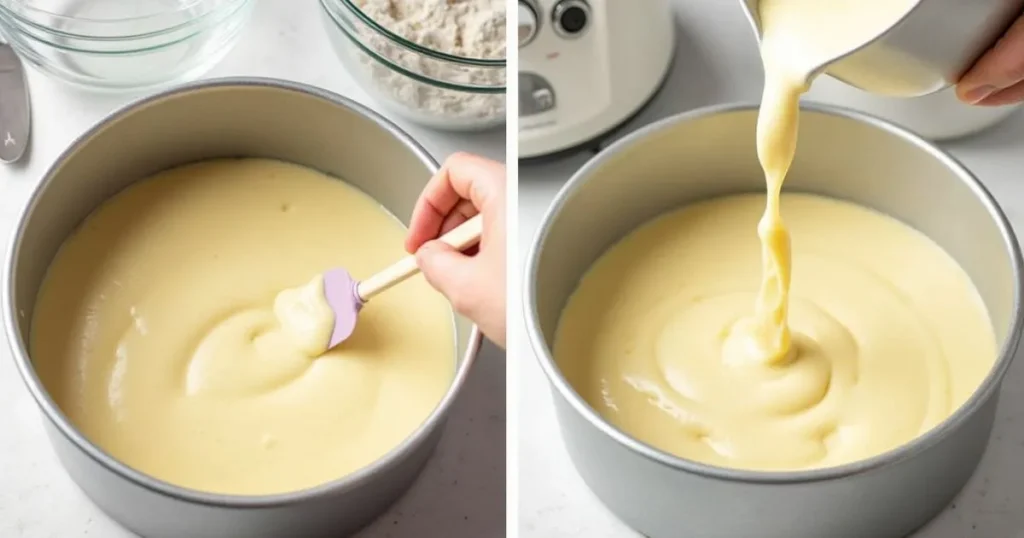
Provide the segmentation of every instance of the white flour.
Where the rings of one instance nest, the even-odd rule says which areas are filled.
[[[504,59],[506,55],[506,9],[504,0],[362,0],[357,2],[365,14],[394,33],[414,43],[433,50],[460,57],[483,59]],[[460,124],[496,124],[505,120],[505,93],[487,94],[447,89],[414,80],[360,52],[361,60],[369,67],[371,77],[385,94],[403,105],[419,120],[450,127]],[[458,64],[434,59],[397,45],[364,26],[360,31],[369,46],[390,61],[405,69],[434,80],[463,85],[486,87],[502,87],[505,83],[505,69]]]

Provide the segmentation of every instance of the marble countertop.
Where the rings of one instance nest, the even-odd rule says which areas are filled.
[[[518,398],[519,462],[519,526],[521,538],[640,538],[603,507],[576,474],[561,441],[546,380],[529,347],[521,312],[521,296],[509,300],[516,311],[510,315],[509,341],[519,344],[512,355],[518,367],[517,393],[538,396]],[[737,2],[714,0],[676,0],[678,55],[666,85],[650,105],[616,136],[661,118],[700,106],[735,101],[756,102],[760,96],[762,77],[756,45]],[[1024,537],[1024,511],[1019,510],[1024,486],[1024,360],[1017,359],[1004,383],[993,437],[981,466],[957,500],[913,538],[991,538]],[[1018,233],[1024,228],[1024,116],[1018,114],[985,133],[944,146],[977,175],[998,199]],[[525,258],[543,214],[564,182],[594,154],[584,152],[542,164],[521,164],[519,176],[518,276],[522,275]]]
[[[418,482],[391,510],[359,535],[363,538],[417,538],[425,536],[445,536],[453,538],[494,538],[505,535],[505,360],[504,352],[487,343],[452,413],[440,446]],[[35,538],[90,536],[113,538],[131,536],[91,504],[62,470],[48,444],[42,428],[42,417],[18,375],[6,341],[0,351],[0,536]],[[373,107],[373,103],[346,73],[332,51],[320,22],[317,2],[256,1],[254,13],[237,46],[205,78],[224,76],[266,76],[307,83],[340,93]],[[33,133],[28,155],[18,164],[0,167],[0,234],[6,243],[18,212],[40,177],[66,145],[103,116],[139,96],[92,94],[70,88],[29,70],[33,115]],[[440,160],[455,151],[468,151],[505,161],[505,131],[468,135],[438,133],[393,118]]]

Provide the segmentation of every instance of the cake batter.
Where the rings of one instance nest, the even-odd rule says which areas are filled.
[[[683,457],[719,466],[763,470],[791,470],[831,466],[867,458],[909,441],[940,422],[971,395],[988,372],[997,353],[994,332],[979,294],[957,263],[930,239],[892,218],[846,202],[802,194],[785,194],[780,207],[795,238],[792,254],[794,274],[787,327],[793,339],[787,359],[778,363],[758,362],[736,349],[735,326],[749,315],[760,290],[759,238],[753,233],[766,196],[750,194],[720,198],[688,206],[642,226],[606,252],[586,274],[563,311],[555,341],[554,357],[569,382],[594,409],[616,426],[641,441]]]
[[[760,0],[759,7],[762,35],[761,51],[765,80],[757,130],[757,151],[766,176],[767,200],[762,218],[757,227],[762,253],[762,280],[753,315],[736,326],[730,350],[756,361],[779,364],[790,354],[791,335],[787,325],[791,274],[790,236],[779,210],[779,200],[784,180],[795,155],[800,97],[809,87],[818,69],[875,38],[898,21],[919,0]]]
[[[43,382],[63,412],[86,437],[125,464],[164,481],[205,492],[247,495],[293,492],[339,478],[373,462],[397,446],[423,423],[447,391],[455,370],[455,341],[451,306],[421,278],[415,278],[374,299],[362,310],[358,329],[343,345],[324,353],[333,315],[322,299],[322,271],[341,265],[358,277],[365,277],[403,257],[404,227],[373,200],[349,185],[308,169],[276,161],[243,159],[209,161],[167,171],[129,187],[93,213],[65,243],[51,265],[40,294],[33,324],[32,359]]]
[[[927,238],[895,220],[847,203],[805,195],[780,195],[796,149],[799,101],[820,67],[876,37],[900,19],[917,1],[878,1],[761,0],[760,9],[765,85],[757,129],[757,151],[766,176],[766,196],[735,196],[695,205],[642,227],[608,251],[585,276],[564,310],[555,340],[554,356],[571,384],[603,417],[638,439],[675,454],[719,466],[766,470],[792,470],[839,465],[876,455],[913,439],[943,420],[972,394],[996,359],[996,341],[984,305],[966,274],[945,252]],[[794,252],[790,240],[790,227],[799,238]],[[761,220],[753,221],[760,205]]]

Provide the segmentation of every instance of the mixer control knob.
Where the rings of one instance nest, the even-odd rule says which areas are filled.
[[[557,34],[564,38],[578,38],[583,34],[589,25],[591,13],[590,6],[586,0],[561,0],[555,6],[552,13],[552,20],[554,28]]]
[[[519,114],[521,118],[544,113],[553,110],[556,106],[556,96],[553,88],[548,80],[536,73],[520,71],[519,76]]]
[[[538,11],[532,1],[525,0],[518,1],[518,35],[519,47],[525,47],[538,35],[539,25]]]

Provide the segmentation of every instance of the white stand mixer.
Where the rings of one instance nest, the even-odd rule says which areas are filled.
[[[599,138],[629,119],[653,97],[667,75],[675,46],[673,16],[669,0],[519,0],[518,5],[519,61],[519,154],[521,159],[529,159],[572,149]]]

